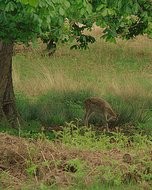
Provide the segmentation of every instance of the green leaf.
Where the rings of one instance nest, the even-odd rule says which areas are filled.
[[[59,9],[59,12],[61,16],[65,15],[65,12],[63,8],[61,6]]]
[[[86,8],[86,9],[89,15],[90,14],[92,13],[92,6],[89,4]]]
[[[134,10],[136,14],[140,8],[139,4],[137,3],[134,4]]]
[[[39,1],[40,0],[29,0],[29,4],[32,6],[36,7]]]
[[[20,2],[24,4],[28,4],[34,7],[36,7],[38,4],[39,0],[17,0]]]
[[[104,17],[108,15],[108,9],[104,9],[101,14],[103,15],[101,16],[105,16]]]
[[[98,6],[96,10],[99,11],[105,8],[105,4],[102,4]]]
[[[66,7],[67,8],[71,7],[70,6],[70,2],[65,0],[64,3],[64,4]]]
[[[13,11],[15,11],[13,10],[17,7],[16,6],[13,2],[10,2],[6,5],[5,10],[6,12]]]
[[[85,13],[86,11],[83,7],[80,11],[80,15],[82,15],[82,17]]]
[[[27,0],[18,0],[18,2],[21,2],[23,4],[28,4],[30,2]]]

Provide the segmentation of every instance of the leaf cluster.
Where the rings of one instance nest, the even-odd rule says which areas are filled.
[[[50,39],[56,42],[60,40],[65,43],[71,39],[76,39],[76,45],[72,48],[82,48],[86,49],[89,43],[93,43],[95,40],[93,37],[84,35],[84,29],[90,30],[93,24],[95,23],[99,26],[105,28],[103,37],[108,41],[115,42],[116,37],[121,37],[127,39],[132,38],[140,34],[147,34],[152,37],[152,0],[118,0],[114,1],[110,0],[77,0],[73,1],[67,0],[42,0],[44,1],[36,0],[0,0],[0,40],[8,42],[20,42],[27,43],[32,40],[39,37],[48,42]],[[84,27],[79,27],[80,22]]]

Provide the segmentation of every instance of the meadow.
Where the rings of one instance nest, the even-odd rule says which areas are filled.
[[[151,41],[143,37],[140,37],[131,41],[120,41],[116,44],[107,43],[100,39],[87,50],[86,51],[78,50],[70,50],[68,45],[60,45],[56,53],[51,57],[46,56],[43,52],[43,46],[36,45],[30,51],[15,55],[13,62],[13,75],[18,108],[23,118],[27,121],[38,121],[44,125],[49,126],[63,125],[66,122],[83,119],[84,112],[83,101],[87,98],[91,96],[103,97],[110,102],[113,108],[119,115],[118,121],[114,124],[115,126],[132,125],[146,130],[150,129],[152,120],[151,114],[152,104],[152,68],[151,64],[152,56],[151,52],[152,48]],[[100,125],[101,121],[95,123]]]
[[[117,44],[108,43],[99,38],[99,31],[94,31],[98,41],[92,45],[86,50],[69,50],[69,44],[59,44],[57,50],[53,56],[49,57],[47,56],[43,45],[38,42],[27,48],[23,48],[23,46],[17,46],[15,54],[13,58],[13,78],[18,110],[24,121],[23,126],[18,130],[11,129],[5,124],[1,127],[0,140],[3,145],[0,150],[0,169],[4,171],[0,173],[0,189],[38,189],[42,190],[51,189],[82,189],[95,190],[102,189],[106,190],[133,189],[150,189],[152,184],[152,165],[151,163],[152,127],[152,45],[151,40],[141,36],[135,39],[127,41],[118,40]],[[91,96],[103,97],[108,101],[119,116],[118,120],[110,125],[111,132],[106,132],[102,127],[102,120],[97,116],[91,119],[91,126],[87,128],[83,126],[84,107],[83,104],[84,100]],[[9,161],[12,156],[14,157],[13,161]]]

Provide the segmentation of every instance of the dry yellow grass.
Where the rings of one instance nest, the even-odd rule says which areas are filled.
[[[21,91],[29,96],[35,96],[43,94],[50,90],[54,89],[60,91],[87,89],[87,88],[91,89],[101,96],[111,93],[116,95],[120,95],[124,97],[136,96],[151,97],[152,91],[152,54],[152,45],[151,40],[144,37],[138,37],[137,39],[126,41],[118,40],[118,44],[111,44],[98,39],[96,43],[91,46],[89,50],[84,51],[74,50],[69,50],[69,46],[65,45],[60,45],[55,55],[49,58],[40,56],[43,52],[39,47],[35,49],[34,48],[29,51],[24,53],[24,55],[17,55],[14,57],[13,72],[13,77],[16,91]],[[97,37],[101,31],[99,29],[95,28],[93,32]]]

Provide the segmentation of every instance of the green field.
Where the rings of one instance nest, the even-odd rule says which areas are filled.
[[[83,119],[84,112],[83,103],[86,97],[94,96],[103,97],[110,102],[113,108],[119,115],[118,123],[113,124],[116,126],[131,125],[149,130],[152,119],[152,100],[152,68],[151,64],[152,56],[152,48],[151,41],[145,38],[140,38],[130,41],[120,41],[116,44],[107,43],[99,40],[86,51],[74,50],[70,50],[68,45],[60,45],[57,51],[53,57],[48,57],[43,55],[43,46],[37,46],[29,51],[18,54],[14,57],[13,64],[13,73],[15,89],[17,100],[17,104],[24,119],[28,121],[35,120],[39,121],[47,126],[62,125],[66,122],[74,121],[76,119]]]
[[[4,171],[0,173],[0,189],[23,189],[27,190],[36,189],[44,190],[51,189],[62,189],[113,190],[140,190],[145,189],[150,190],[152,183],[152,165],[151,161],[152,129],[152,45],[151,41],[145,37],[140,37],[136,39],[128,41],[124,41],[118,40],[117,44],[106,43],[98,37],[98,31],[95,31],[97,36],[97,42],[89,47],[91,49],[83,50],[70,50],[68,44],[60,44],[55,54],[50,58],[45,55],[43,45],[35,44],[28,48],[17,47],[20,53],[16,53],[13,58],[13,76],[17,106],[20,113],[24,121],[19,130],[11,129],[4,124],[0,131],[19,136],[19,138],[4,133],[0,133],[0,141],[3,145],[0,151],[0,167],[5,166]],[[91,127],[87,128],[83,126],[84,107],[83,103],[86,98],[92,96],[103,97],[111,104],[115,112],[119,114],[118,120],[111,125],[111,132],[102,131],[102,121],[98,116],[91,119]],[[58,128],[63,129],[53,133],[52,130]],[[10,161],[13,156],[12,162]]]

